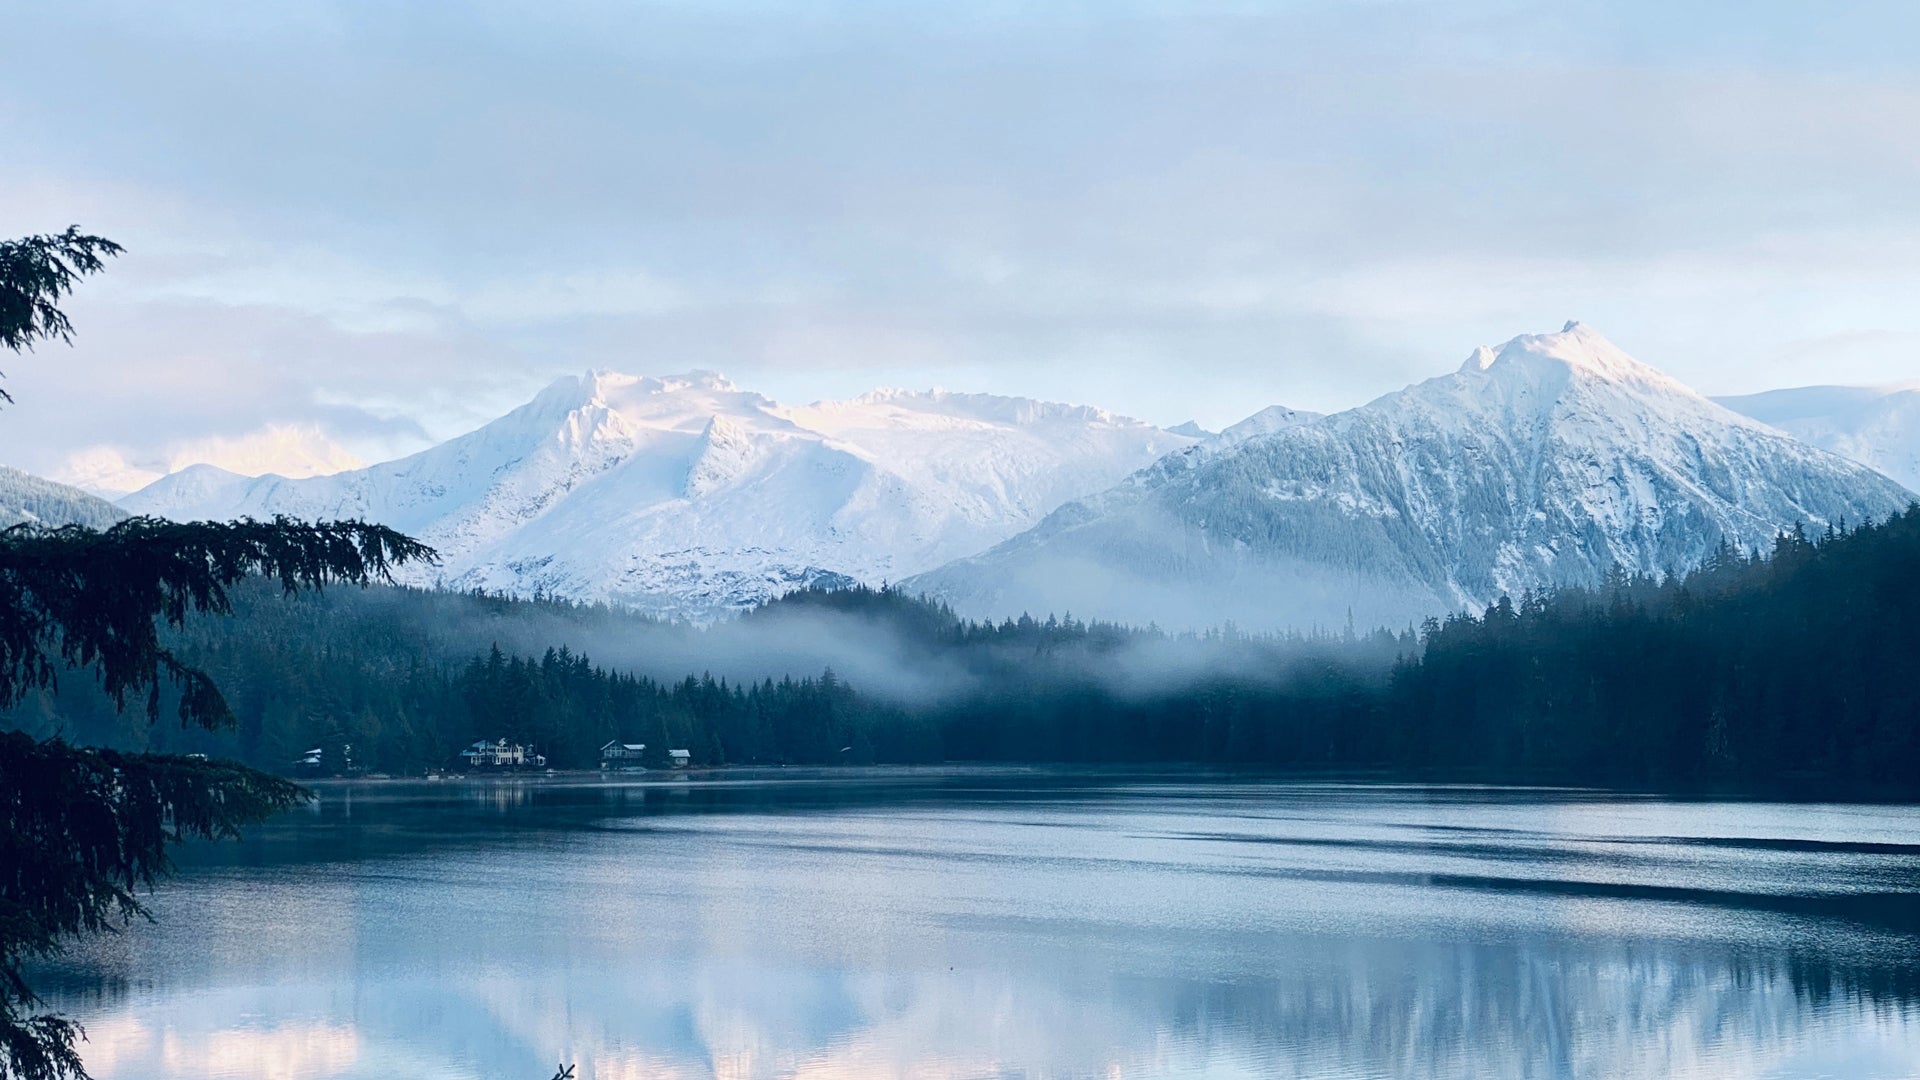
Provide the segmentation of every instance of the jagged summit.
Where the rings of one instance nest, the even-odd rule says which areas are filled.
[[[1486,371],[1494,364],[1497,355],[1496,350],[1486,345],[1481,345],[1476,348],[1459,370],[1463,373],[1473,373]]]
[[[1456,374],[1517,377],[1539,381],[1566,378],[1595,378],[1644,387],[1698,399],[1699,395],[1691,388],[1654,367],[1634,358],[1593,327],[1572,319],[1558,332],[1519,335],[1496,347],[1480,346],[1472,353]]]

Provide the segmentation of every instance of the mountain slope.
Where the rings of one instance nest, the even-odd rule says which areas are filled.
[[[1394,624],[1557,583],[1596,583],[1612,565],[1656,573],[1692,566],[1727,538],[1746,547],[1764,544],[1784,525],[1882,517],[1913,497],[1883,476],[1720,407],[1618,349],[1591,329],[1571,322],[1561,333],[1517,337],[1498,350],[1482,347],[1459,370],[1332,416],[1295,418],[1243,439],[1219,439],[1161,460],[1106,492],[1065,506],[1028,531],[984,553],[902,583],[952,602],[963,613],[994,618],[1028,609],[1190,627],[1233,621],[1256,628]]]
[[[1217,437],[1225,442],[1240,442],[1248,439],[1320,420],[1325,414],[1275,405],[1263,409],[1223,430]]]
[[[53,526],[72,524],[103,528],[127,517],[127,513],[108,502],[77,488],[43,479],[10,467],[0,466],[0,527],[31,523]]]
[[[451,586],[612,600],[662,614],[703,619],[813,582],[895,579],[983,549],[1021,530],[1064,502],[1101,489],[1192,439],[1093,409],[982,395],[880,391],[851,400],[788,408],[706,371],[661,380],[598,372],[556,381],[527,405],[478,430],[407,458],[333,476],[296,480],[241,477],[204,467],[182,470],[121,501],[128,508],[182,519],[287,513],[310,518],[363,517],[395,526],[435,544],[446,558],[441,579]]]
[[[1920,386],[1865,387],[1813,386],[1714,399],[1728,408],[1787,432],[1803,441],[1873,467],[1913,490],[1920,490]]]

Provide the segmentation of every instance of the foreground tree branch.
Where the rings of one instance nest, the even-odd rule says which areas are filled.
[[[214,729],[232,724],[232,712],[210,677],[174,657],[161,642],[160,625],[180,626],[191,614],[228,614],[231,588],[252,575],[277,579],[288,594],[337,582],[361,585],[389,580],[394,565],[435,559],[431,549],[390,529],[361,522],[310,524],[289,520],[183,524],[139,517],[106,529],[17,527],[0,532],[0,708],[34,690],[54,688],[61,670],[93,673],[120,708],[130,695],[144,695],[149,720],[159,717],[163,681],[177,690],[180,722]],[[293,783],[234,763],[79,747],[0,732],[0,1077],[47,1080],[87,1076],[76,1048],[80,1030],[62,1017],[32,1014],[40,1002],[22,975],[23,962],[56,954],[67,936],[111,930],[146,913],[137,896],[169,872],[168,846],[189,838],[221,839],[309,797]]]
[[[161,644],[156,617],[175,628],[195,613],[229,614],[231,587],[252,574],[277,579],[288,594],[338,581],[358,585],[388,580],[395,564],[435,559],[431,548],[383,526],[354,521],[309,524],[278,516],[272,521],[174,523],[152,518],[131,518],[102,532],[79,526],[50,529],[22,525],[0,532],[0,708],[11,706],[32,690],[55,688],[60,667],[94,670],[117,706],[124,707],[129,694],[145,693],[148,719],[158,719],[163,680],[180,689],[178,711],[181,722],[217,729],[233,722],[227,703],[204,673],[181,663]]]
[[[122,254],[123,248],[107,238],[80,233],[78,226],[69,226],[64,232],[0,242],[0,346],[18,352],[31,349],[36,342],[52,338],[70,344],[73,327],[58,305],[80,278],[104,269],[104,259]],[[0,400],[13,400],[4,390],[0,390]]]
[[[20,732],[0,733],[0,923],[0,1074],[35,1080],[85,1075],[76,1047],[77,1027],[63,1017],[29,1014],[40,1002],[20,973],[22,962],[58,953],[64,935],[110,931],[147,913],[136,895],[172,871],[167,847],[188,838],[221,839],[236,837],[238,829],[310,798],[298,785],[236,764],[168,755],[131,754],[74,747],[58,739],[40,742]]]

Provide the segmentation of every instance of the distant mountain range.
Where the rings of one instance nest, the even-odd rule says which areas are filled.
[[[1720,404],[1789,433],[1803,441],[1874,467],[1912,490],[1920,491],[1920,385],[1881,387],[1812,386],[1734,397],[1715,398]]]
[[[706,619],[812,583],[895,580],[979,551],[1035,523],[1063,502],[1099,491],[1195,439],[1091,408],[985,395],[884,390],[845,401],[786,407],[705,371],[664,379],[599,372],[555,382],[528,404],[477,430],[407,458],[348,472],[297,480],[242,476],[202,465],[177,472],[121,500],[129,511],[186,519],[283,513],[308,518],[364,517],[398,527],[435,545],[445,557],[441,580],[452,587],[547,593],[613,601],[661,615]]]
[[[844,401],[787,407],[705,371],[659,379],[600,372],[557,381],[526,405],[473,432],[400,460],[309,479],[243,476],[202,465],[178,471],[119,501],[122,510],[188,519],[283,513],[308,518],[367,517],[418,535],[444,552],[436,580],[451,586],[613,601],[652,613],[704,621],[810,583],[896,581],[982,617],[1049,611],[1183,627],[1236,623],[1254,628],[1394,624],[1557,583],[1593,583],[1613,564],[1655,573],[1691,567],[1723,541],[1764,547],[1779,528],[1881,517],[1914,497],[1892,477],[1918,484],[1916,393],[1815,388],[1713,402],[1627,355],[1590,328],[1575,324],[1477,351],[1461,369],[1332,416],[1271,406],[1216,434],[1190,424],[1167,430],[1092,408],[986,395],[885,390]]]
[[[1255,416],[1252,428],[1176,453],[1103,493],[1067,504],[1018,537],[902,584],[949,601],[964,614],[994,616],[1022,608],[1188,628],[1232,621],[1251,627],[1396,625],[1556,583],[1596,584],[1612,566],[1654,573],[1690,569],[1726,540],[1745,548],[1765,547],[1784,526],[1882,518],[1914,497],[1886,476],[1734,413],[1634,359],[1588,327],[1570,323],[1559,333],[1517,337],[1498,349],[1480,348],[1459,370],[1328,417],[1273,411]]]

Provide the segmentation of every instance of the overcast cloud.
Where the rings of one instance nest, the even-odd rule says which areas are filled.
[[[1710,392],[1920,378],[1920,4],[1842,3],[1375,2],[990,4],[598,3],[124,3],[66,0],[10,11],[0,56],[0,236],[81,225],[125,243],[128,253],[72,301],[77,344],[9,360],[0,461],[65,476],[108,453],[141,467],[309,441],[312,461],[384,458],[462,431],[517,404],[554,376],[600,366],[651,374],[712,367],[784,401],[847,395],[881,384],[975,389],[1092,403],[1162,423],[1226,424],[1267,403],[1338,409],[1456,365],[1476,345],[1582,318],[1639,356]]]

